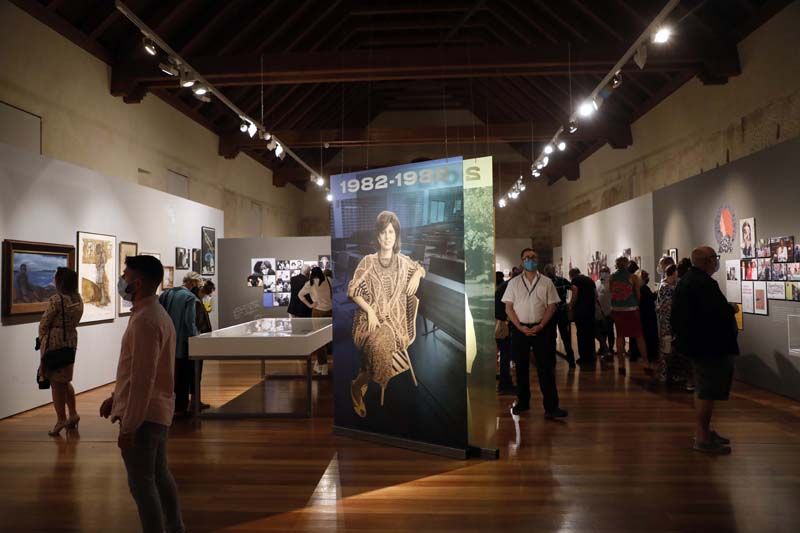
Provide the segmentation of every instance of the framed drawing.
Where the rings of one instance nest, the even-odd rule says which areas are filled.
[[[46,310],[49,298],[56,293],[54,276],[58,267],[75,268],[75,247],[66,245],[9,240],[4,240],[2,248],[2,312],[3,322],[12,317],[16,318],[15,323],[38,321],[42,313]]]
[[[677,266],[678,260],[679,262],[678,255],[678,249],[676,248],[670,248],[668,251],[669,257],[671,257],[674,261]]]
[[[775,300],[786,300],[785,283],[781,281],[771,281],[767,283],[767,295],[768,299]]]
[[[202,227],[201,232],[201,275],[214,275],[216,267],[216,246],[215,229],[208,227]]]
[[[180,270],[187,270],[190,268],[190,264],[189,249],[180,247],[175,247],[175,269]]]
[[[764,315],[768,315],[768,302],[766,281],[756,281],[754,284],[754,310],[755,314]]]
[[[200,259],[200,249],[192,248],[191,251],[192,255],[191,262],[191,270],[194,272],[199,273],[201,272]]]
[[[129,257],[138,255],[138,243],[120,241],[119,246],[119,267],[118,274],[121,276],[125,269],[125,260]],[[126,316],[131,315],[132,303],[125,300],[119,297],[119,301],[118,316]]]
[[[741,285],[741,290],[742,302],[743,313],[751,314],[755,314],[754,303],[754,282],[750,281],[743,281]]]
[[[80,323],[88,323],[112,320],[115,318],[116,300],[116,274],[115,270],[117,249],[115,236],[79,231],[77,235],[77,259],[79,292],[84,302],[84,313]]]
[[[175,268],[172,266],[164,266],[164,275],[162,285],[162,289],[168,289],[174,287],[174,274]]]

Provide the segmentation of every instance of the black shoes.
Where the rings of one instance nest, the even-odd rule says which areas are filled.
[[[558,408],[552,411],[545,412],[545,419],[555,419],[564,418],[568,416],[568,411],[563,409]]]

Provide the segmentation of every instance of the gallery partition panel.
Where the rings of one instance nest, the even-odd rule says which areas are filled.
[[[464,253],[464,204],[461,157],[331,176],[333,200],[332,255],[333,260],[335,423],[338,432],[463,457],[468,446]]]
[[[800,301],[792,301],[794,284],[800,285],[800,247],[796,246],[800,233],[800,183],[796,169],[800,167],[800,139],[795,139],[657,191],[653,195],[654,243],[656,251],[678,248],[680,256],[689,256],[693,247],[706,243],[719,252],[722,269],[714,276],[730,301],[741,302],[744,309],[743,329],[739,334],[739,343],[742,354],[736,361],[737,378],[755,385],[800,400],[800,356],[792,353],[792,316],[800,314]]]

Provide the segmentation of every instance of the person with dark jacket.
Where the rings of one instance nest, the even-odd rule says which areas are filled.
[[[496,322],[500,327],[496,327],[496,341],[497,347],[500,353],[499,374],[499,380],[497,390],[498,394],[505,395],[517,394],[513,383],[510,370],[511,354],[511,339],[508,327],[508,318],[502,298],[508,285],[508,281],[504,281],[504,277],[502,272],[496,272],[495,311],[495,316]],[[497,339],[498,329],[502,329],[505,337]]]
[[[309,280],[309,276],[310,270],[309,266],[304,266],[300,273],[290,278],[291,289],[290,300],[288,308],[288,314],[294,318],[311,318],[311,300],[307,299],[308,305],[304,305],[300,300],[299,292]]]
[[[573,348],[569,314],[567,302],[567,294],[571,292],[572,286],[570,281],[562,277],[557,275],[554,265],[548,263],[543,270],[543,274],[552,280],[556,288],[560,299],[554,319],[556,322],[558,332],[561,337],[565,353],[565,357],[570,369],[574,369],[576,366]],[[556,342],[555,336],[552,341]]]
[[[582,274],[578,268],[571,268],[569,273],[572,295],[570,302],[574,321],[576,325],[576,333],[578,344],[579,358],[578,363],[582,368],[589,369],[594,368],[596,364],[595,327],[595,311],[597,303],[597,296],[595,283],[589,277]]]
[[[696,427],[694,441],[694,450],[717,455],[731,453],[730,440],[721,436],[710,428],[714,402],[728,400],[734,372],[734,357],[739,354],[734,307],[729,303],[712,276],[719,268],[719,256],[710,246],[695,248],[692,253],[692,267],[680,280],[676,288],[672,309],[671,323],[678,349],[693,361],[696,392]]]

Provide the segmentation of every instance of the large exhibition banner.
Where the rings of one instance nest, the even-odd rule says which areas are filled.
[[[333,332],[334,353],[335,423],[337,432],[379,439],[403,445],[411,443],[464,452],[468,444],[465,278],[463,162],[459,157],[331,176],[331,191],[333,196],[332,251],[334,305]]]

